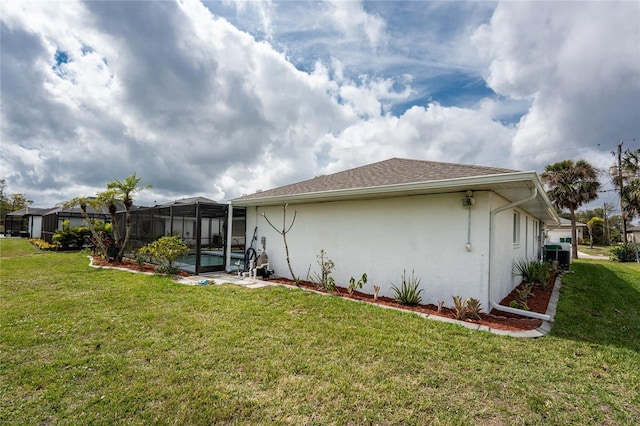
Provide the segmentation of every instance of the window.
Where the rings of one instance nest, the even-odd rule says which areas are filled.
[[[514,246],[515,246],[519,245],[520,241],[520,212],[516,211],[514,211],[513,216],[513,242]]]

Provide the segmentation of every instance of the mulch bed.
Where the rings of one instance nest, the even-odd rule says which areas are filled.
[[[452,309],[443,307],[439,313],[438,307],[432,304],[412,306],[403,305],[391,298],[379,296],[376,300],[372,295],[355,291],[351,295],[345,287],[336,287],[336,291],[330,291],[319,289],[312,282],[301,281],[297,287],[308,289],[343,297],[420,313],[455,319]],[[480,313],[481,320],[466,320],[466,322],[485,326],[496,329],[515,331],[530,330],[536,329],[542,325],[542,320],[530,318],[493,309],[490,313]],[[548,289],[536,288],[527,302],[531,312],[545,313],[555,284],[555,275],[549,281]],[[510,300],[517,300],[517,290],[515,289],[501,301],[500,305],[509,306]],[[296,287],[294,280],[282,278],[268,280],[269,281]]]
[[[299,287],[343,297],[420,313],[455,319],[452,309],[443,307],[439,313],[438,307],[432,304],[412,306],[403,305],[391,298],[381,296],[376,299],[370,294],[354,291],[351,295],[345,287],[336,287],[335,291],[328,291],[317,288],[315,284],[303,280],[297,286],[293,280],[282,278],[275,278],[268,281],[293,287]],[[466,322],[485,326],[495,329],[518,331],[536,329],[542,325],[542,320],[530,318],[493,309],[490,313],[480,313],[481,320],[466,320]],[[531,312],[545,313],[555,284],[555,275],[551,275],[547,289],[535,288],[532,296],[528,298],[527,303]],[[155,272],[155,266],[150,264],[139,265],[133,260],[126,258],[120,263],[106,260],[98,256],[93,256],[93,264],[97,266],[117,267],[142,272]],[[507,307],[512,300],[517,300],[517,290],[523,286],[521,285],[516,288],[499,303]],[[191,276],[192,274],[179,270],[178,276]]]
[[[147,263],[140,265],[133,260],[128,258],[124,258],[121,262],[109,261],[100,256],[92,256],[92,262],[94,266],[111,267],[128,269],[133,271],[149,273],[155,273],[158,266]],[[185,277],[193,275],[184,271],[179,271],[175,275],[183,276]]]

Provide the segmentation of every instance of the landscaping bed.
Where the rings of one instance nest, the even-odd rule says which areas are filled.
[[[139,264],[134,260],[128,258],[124,258],[121,262],[110,261],[105,259],[101,256],[91,256],[93,266],[117,268],[126,269],[131,270],[136,272],[153,273],[157,273],[157,265],[155,265],[148,263]],[[179,270],[175,275],[184,276],[190,276],[193,274],[183,271]]]
[[[280,277],[268,280],[271,282],[320,292],[337,296],[424,314],[440,316],[445,318],[456,319],[452,308],[443,307],[439,310],[437,306],[432,304],[421,304],[413,306],[404,305],[389,297],[380,296],[376,298],[372,295],[354,290],[351,294],[347,288],[336,286],[335,290],[330,291],[319,288],[313,283],[308,281],[300,281],[298,285],[292,280]],[[542,324],[542,320],[496,310],[492,308],[491,312],[480,312],[480,320],[465,319],[465,322],[486,326],[495,329],[517,331],[538,329]],[[530,312],[545,313],[555,284],[555,275],[551,275],[547,288],[537,287],[527,301]],[[146,263],[141,266],[133,260],[126,258],[120,263],[105,260],[99,256],[93,256],[93,265],[98,266],[124,268],[135,271],[151,273],[155,272],[155,265]],[[508,306],[511,301],[518,300],[518,290],[522,288],[522,283],[501,301],[499,305]],[[193,275],[180,270],[177,275],[188,276]]]
[[[351,295],[346,288],[337,286],[335,290],[331,291],[318,288],[314,283],[301,280],[297,286],[293,280],[282,278],[276,278],[269,281],[319,292],[366,302],[429,315],[434,315],[452,319],[456,319],[452,308],[442,307],[439,311],[437,306],[432,304],[421,304],[413,306],[404,305],[391,298],[380,296],[376,298],[372,295],[353,290]],[[486,326],[495,329],[518,331],[536,329],[542,325],[542,320],[530,318],[493,309],[490,313],[480,313],[480,320],[465,319],[465,322]],[[529,307],[531,312],[545,313],[555,284],[555,276],[552,276],[546,289],[536,288],[533,296],[529,298]],[[515,289],[501,301],[501,305],[508,306],[511,301],[517,299],[517,289]]]

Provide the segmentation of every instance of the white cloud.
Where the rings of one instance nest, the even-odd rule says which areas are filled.
[[[475,42],[491,60],[487,82],[494,91],[510,98],[527,98],[531,103],[528,113],[520,120],[513,144],[513,155],[522,158],[515,163],[521,165],[543,164],[558,160],[559,147],[585,147],[568,153],[572,155],[588,154],[595,159],[598,144],[605,145],[627,137],[636,137],[640,132],[640,102],[640,51],[637,44],[640,31],[640,5],[636,2],[607,3],[603,2],[578,3],[524,2],[507,2],[498,6],[489,24],[482,27],[475,33]]]
[[[356,165],[360,165],[393,157],[404,157],[438,161],[474,163],[480,158],[501,158],[509,149],[513,134],[512,130],[492,120],[489,109],[477,110],[447,107],[432,102],[426,108],[414,106],[399,117],[387,116],[360,122],[347,128],[339,136],[328,135],[319,142],[318,150],[326,152],[331,160],[324,170],[325,173],[331,173]]]
[[[134,172],[155,187],[140,194],[140,201],[147,204],[196,195],[224,199],[395,156],[541,170],[549,162],[580,155],[605,165],[610,147],[597,148],[598,143],[638,137],[640,77],[638,3],[499,3],[490,22],[474,31],[490,12],[486,3],[402,3],[396,4],[348,2],[314,3],[234,3],[234,20],[247,23],[241,29],[228,18],[208,11],[222,5],[185,2],[4,2],[0,3],[2,100],[2,171],[11,192],[23,192],[43,207],[77,195],[91,195],[115,178],[122,179]],[[444,76],[440,91],[465,91],[470,79],[476,83],[481,72],[496,96],[486,90],[460,105],[427,98]],[[65,52],[69,60],[56,64],[55,52]],[[519,123],[512,120],[526,112]]]
[[[358,1],[347,1],[333,0],[329,2],[330,4],[328,14],[336,25],[347,37],[354,38],[364,36],[368,42],[369,46],[375,50],[386,42],[386,36],[385,32],[386,24],[383,18],[365,11],[362,4]]]

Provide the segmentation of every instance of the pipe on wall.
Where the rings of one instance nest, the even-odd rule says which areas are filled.
[[[494,279],[493,267],[495,254],[495,238],[494,234],[495,228],[495,217],[500,213],[518,206],[535,199],[538,194],[538,190],[535,186],[527,197],[493,209],[490,214],[490,236],[489,259],[489,270],[488,287],[490,306],[493,309],[547,321],[551,319],[549,315],[503,306],[494,300],[493,289],[492,283]]]

